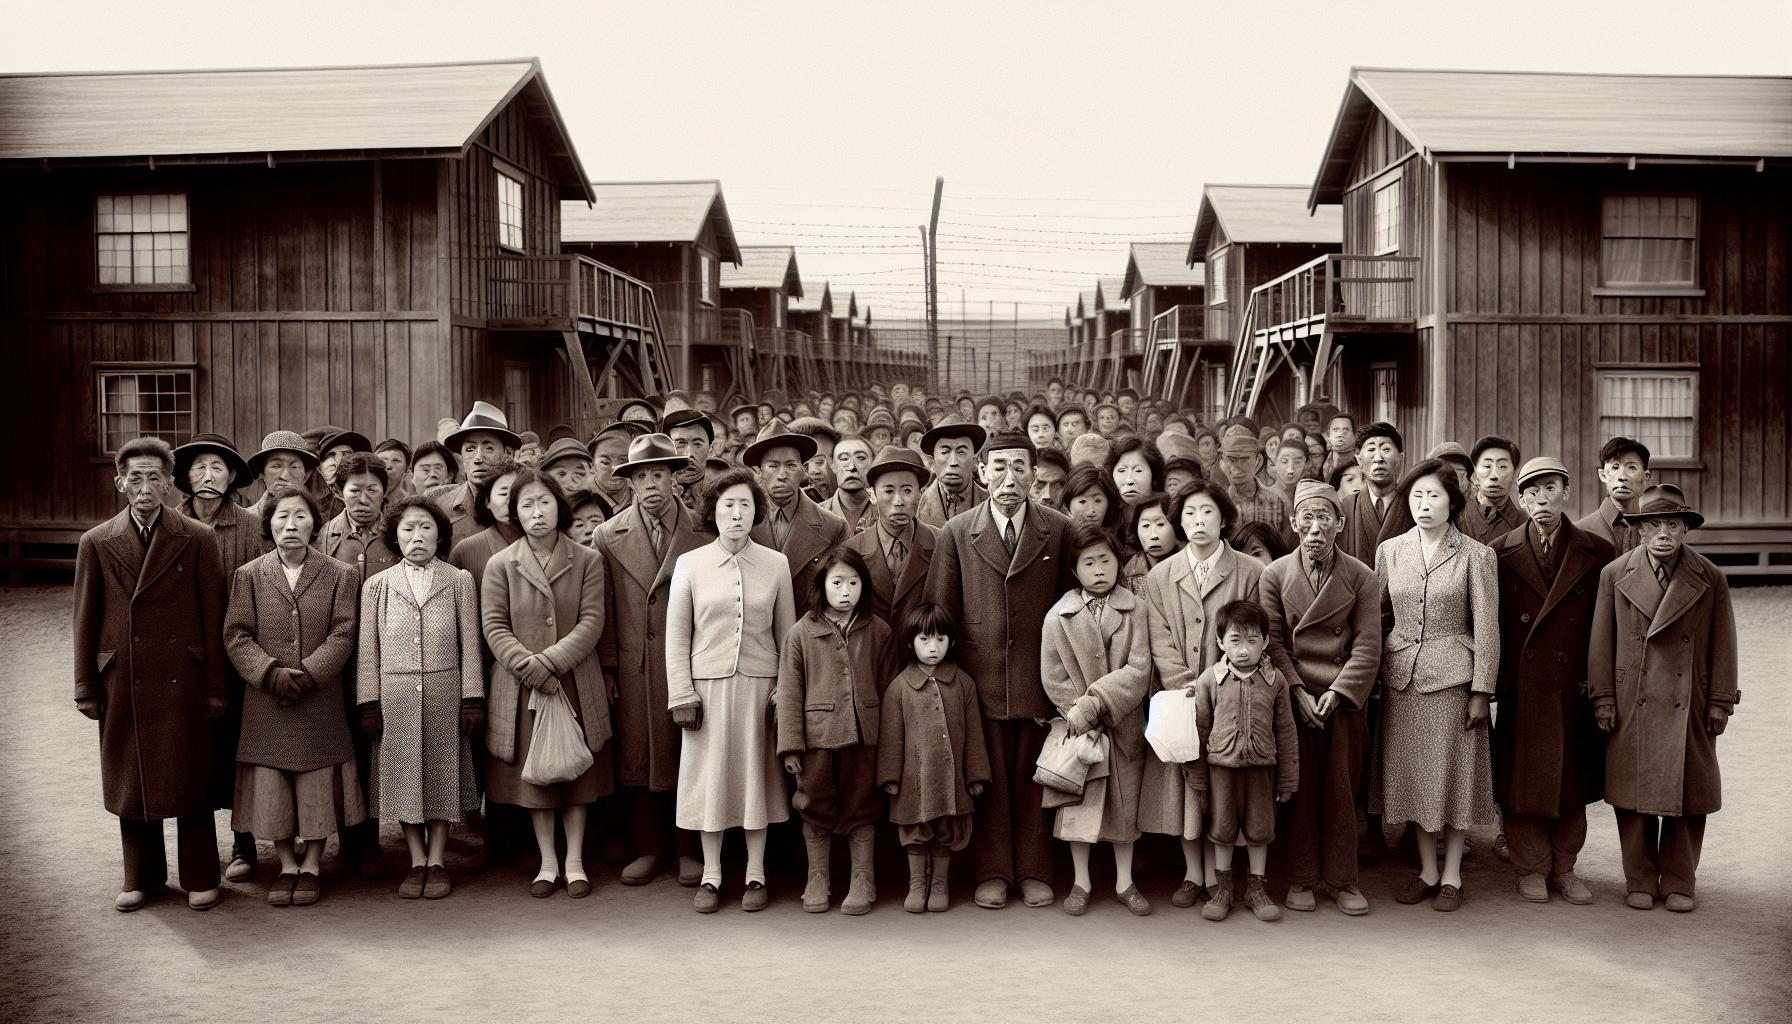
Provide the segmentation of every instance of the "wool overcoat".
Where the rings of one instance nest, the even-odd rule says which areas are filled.
[[[768,549],[781,552],[789,563],[795,614],[799,617],[809,611],[809,595],[814,577],[827,554],[848,539],[849,533],[845,520],[828,512],[799,491],[791,517],[788,534],[782,549],[773,542],[771,518],[776,509],[767,507],[766,521],[752,528],[751,540]]]
[[[940,530],[946,525],[948,518],[945,513],[946,495],[943,482],[936,479],[921,491],[916,517],[919,522]],[[967,492],[958,505],[959,514],[976,509],[988,499],[988,491],[973,479],[967,483]]]
[[[1528,514],[1507,495],[1495,504],[1497,520],[1489,520],[1483,512],[1481,502],[1471,494],[1457,525],[1465,534],[1482,543],[1493,546],[1496,541],[1515,529],[1529,522]]]
[[[781,755],[812,750],[875,745],[879,734],[881,696],[897,669],[888,626],[881,619],[867,614],[855,615],[845,635],[816,611],[799,619],[784,639],[776,692],[777,714],[777,752]]]
[[[346,512],[342,512],[327,522],[320,531],[313,545],[324,554],[349,566],[356,571],[357,586],[364,584],[370,577],[400,562],[400,556],[386,545],[380,524],[375,522],[372,535],[365,543],[354,535]]]
[[[237,743],[241,730],[245,684],[233,667],[228,666],[229,704],[225,714],[212,721],[211,799],[215,809],[230,809],[234,802]],[[227,592],[230,578],[237,568],[272,549],[271,542],[262,537],[259,516],[236,502],[233,494],[227,496],[208,525],[213,530],[223,562],[223,575]],[[192,498],[188,497],[178,506],[181,512],[194,519]]]
[[[919,824],[947,817],[972,814],[974,809],[967,787],[978,782],[987,786],[992,780],[976,684],[950,661],[934,666],[935,685],[927,685],[928,669],[917,664],[907,665],[885,691],[878,748],[878,786],[899,783],[898,793],[891,799],[891,821],[897,824]]]
[[[477,486],[470,480],[457,483],[450,483],[438,485],[429,489],[423,496],[444,513],[451,525],[453,543],[457,544],[479,532],[483,528],[472,514],[477,501]]]
[[[1316,595],[1306,572],[1302,553],[1298,550],[1268,565],[1260,577],[1260,603],[1269,617],[1269,658],[1286,679],[1316,697],[1330,689],[1356,708],[1365,707],[1378,675],[1382,651],[1380,583],[1375,573],[1357,559],[1335,550],[1332,566]]]
[[[1337,542],[1338,548],[1371,568],[1376,568],[1377,549],[1382,542],[1405,533],[1415,526],[1406,500],[1397,491],[1384,499],[1384,513],[1381,519],[1376,518],[1370,489],[1366,486],[1348,500],[1344,509],[1345,527]]]
[[[1080,589],[1065,593],[1046,616],[1040,652],[1043,687],[1061,717],[1085,695],[1092,696],[1098,707],[1097,720],[1110,741],[1104,820],[1127,823],[1130,833],[1114,841],[1128,841],[1136,837],[1140,790],[1145,763],[1144,704],[1152,675],[1146,607],[1128,588],[1115,587],[1098,624]],[[1099,828],[1104,816],[1099,814],[1089,824],[1091,832]]]
[[[254,511],[238,504],[233,494],[226,497],[211,520],[207,522],[194,515],[192,498],[187,498],[179,506],[179,510],[189,518],[201,522],[213,530],[223,563],[224,572],[227,580],[237,567],[272,549],[272,544],[262,536],[259,515]]]
[[[927,583],[937,544],[938,530],[916,520],[904,568],[899,578],[894,575],[884,553],[881,529],[870,529],[851,538],[845,546],[857,552],[866,563],[872,577],[872,585],[864,607],[887,624],[893,636],[899,635],[910,610],[926,599]]]

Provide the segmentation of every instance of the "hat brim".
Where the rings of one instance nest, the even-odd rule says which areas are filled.
[[[664,466],[670,469],[679,469],[688,468],[692,461],[688,456],[667,456],[644,459],[636,461],[621,463],[611,470],[612,475],[626,477],[638,470],[654,466]]]
[[[814,456],[818,449],[814,439],[804,434],[786,433],[771,436],[755,441],[744,450],[741,461],[744,466],[757,467],[767,452],[778,447],[791,447],[797,450],[801,461],[806,461]]]
[[[931,453],[938,441],[953,438],[963,438],[971,440],[973,451],[980,451],[987,440],[988,434],[980,425],[969,423],[963,423],[935,427],[927,431],[922,437],[922,448],[923,454]]]
[[[278,446],[260,450],[246,460],[246,466],[252,478],[260,475],[268,458],[275,454],[286,453],[298,456],[308,469],[316,469],[321,463],[319,457],[308,449],[289,446]]]
[[[1628,524],[1647,519],[1680,518],[1686,523],[1688,529],[1697,529],[1705,523],[1705,518],[1698,512],[1689,508],[1684,508],[1670,511],[1624,513],[1620,518]]]
[[[331,448],[341,444],[349,444],[353,451],[370,453],[374,451],[372,441],[361,433],[354,431],[342,431],[325,437],[319,444],[319,456],[327,453]]]
[[[207,441],[190,442],[175,449],[174,468],[174,484],[182,493],[191,494],[187,480],[187,474],[193,461],[201,454],[215,454],[221,457],[232,470],[232,482],[229,489],[235,491],[247,487],[254,477],[249,468],[248,461],[236,450],[227,446]]]
[[[479,426],[470,428],[458,428],[443,439],[443,446],[458,454],[462,441],[469,435],[482,432],[494,434],[506,440],[512,451],[522,448],[522,441],[520,435],[508,429],[491,426]]]

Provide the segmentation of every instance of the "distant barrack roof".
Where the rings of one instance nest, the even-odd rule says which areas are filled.
[[[721,273],[721,287],[725,289],[781,289],[793,297],[800,297],[803,291],[794,246],[743,246],[740,250],[742,259],[738,267],[724,263]]]
[[[832,304],[831,292],[827,281],[812,281],[804,285],[800,295],[791,299],[789,303],[789,311],[794,312],[801,312],[805,313],[822,311],[826,306],[831,312]]]
[[[1190,245],[1186,248],[1185,261],[1192,263],[1205,259],[1216,224],[1229,242],[1245,244],[1342,244],[1342,207],[1331,203],[1310,212],[1307,205],[1309,186],[1290,184],[1213,184],[1205,187]]]
[[[1185,258],[1187,249],[1181,242],[1135,242],[1130,244],[1128,264],[1121,286],[1123,296],[1129,299],[1144,287],[1205,287],[1205,266],[1197,261],[1191,266]]]
[[[738,265],[742,258],[718,180],[686,181],[630,182],[592,182],[593,207],[566,203],[562,210],[562,241],[569,243],[606,244],[652,242],[681,243],[696,242],[708,224],[714,224],[719,249],[718,258]]]

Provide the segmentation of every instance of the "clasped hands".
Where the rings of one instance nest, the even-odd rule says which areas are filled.
[[[307,694],[317,689],[316,681],[302,669],[293,669],[276,666],[269,669],[264,681],[265,688],[273,695],[278,705],[289,706],[298,702]]]
[[[511,666],[511,672],[523,686],[549,696],[558,692],[560,688],[558,675],[541,654],[530,654]]]
[[[1330,715],[1335,711],[1341,700],[1337,692],[1329,689],[1316,698],[1303,687],[1291,687],[1291,692],[1294,696],[1296,712],[1309,728],[1322,729],[1327,725]]]

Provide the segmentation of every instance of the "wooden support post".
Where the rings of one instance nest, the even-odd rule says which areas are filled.
[[[578,331],[562,331],[562,337],[574,384],[575,406],[573,413],[575,433],[581,439],[588,439],[596,432],[598,416],[596,404],[597,398],[596,388],[585,355],[581,337]]]

